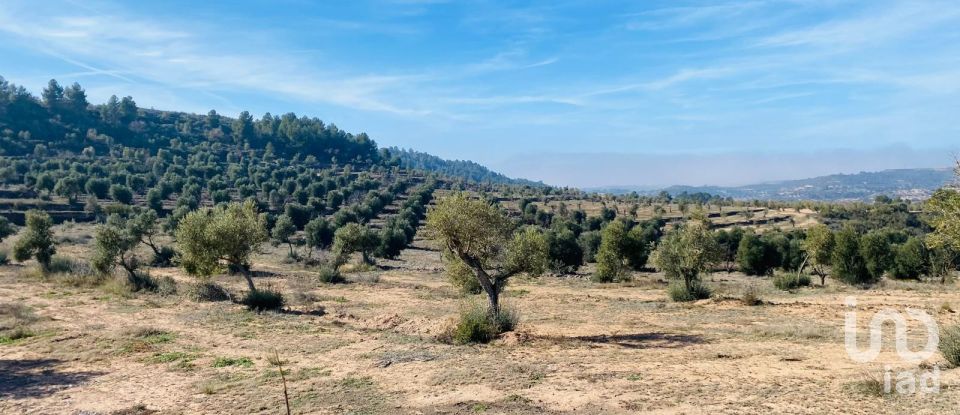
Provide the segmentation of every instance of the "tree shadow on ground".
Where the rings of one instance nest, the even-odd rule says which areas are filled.
[[[81,384],[96,376],[104,375],[104,372],[65,372],[55,368],[64,361],[53,359],[28,359],[24,360],[10,359],[0,359],[0,399],[19,399],[46,396]]]
[[[608,344],[622,347],[635,349],[658,348],[678,348],[692,345],[705,343],[706,341],[702,336],[696,335],[676,334],[656,332],[649,333],[623,334],[605,335],[583,336],[568,337],[567,339],[575,341],[596,344]]]

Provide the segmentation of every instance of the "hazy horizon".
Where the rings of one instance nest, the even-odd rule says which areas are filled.
[[[957,152],[956,148],[917,150],[904,146],[893,146],[874,150],[831,149],[814,152],[784,153],[671,154],[604,154],[592,153],[570,154],[529,154],[515,157],[487,166],[509,176],[544,182],[548,184],[581,188],[642,187],[657,189],[676,185],[685,186],[739,186],[778,181],[804,179],[835,174],[849,174],[897,169],[932,168],[952,168]],[[560,183],[551,183],[546,177],[559,178]],[[717,172],[724,172],[723,177],[717,177]]]

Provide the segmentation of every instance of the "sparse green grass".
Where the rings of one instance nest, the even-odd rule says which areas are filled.
[[[16,327],[12,329],[0,332],[0,345],[12,344],[18,341],[35,336],[35,334],[30,330],[23,327]]]
[[[141,327],[130,330],[126,333],[130,336],[141,340],[149,344],[153,344],[164,343],[172,341],[176,338],[175,334],[159,329],[151,327]]]
[[[239,357],[235,358],[231,357],[217,357],[212,364],[212,367],[216,368],[233,367],[233,366],[246,368],[253,367],[254,363],[250,358],[244,357]]]
[[[287,381],[300,381],[310,379],[316,377],[327,377],[332,375],[332,371],[328,369],[321,368],[317,367],[305,367],[307,368],[302,368],[293,373],[293,375]]]
[[[13,303],[11,304],[0,304],[0,345],[12,344],[21,340],[36,336],[36,333],[28,327],[39,320],[31,308],[19,303]]]
[[[156,354],[148,360],[152,362],[157,363],[168,363],[178,361],[193,360],[193,356],[187,353],[183,352],[167,352],[165,353],[160,353]]]
[[[349,377],[342,379],[338,382],[341,387],[353,389],[370,387],[374,385],[373,380],[369,377]]]

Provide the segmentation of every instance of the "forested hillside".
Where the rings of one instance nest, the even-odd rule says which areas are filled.
[[[244,111],[235,119],[222,116],[213,111],[205,115],[138,108],[132,97],[112,97],[106,104],[91,106],[82,87],[76,83],[65,88],[52,80],[38,99],[23,87],[14,85],[0,78],[0,155],[21,156],[44,150],[72,152],[78,154],[88,148],[95,152],[106,152],[113,145],[142,148],[154,151],[163,148],[176,148],[201,144],[232,144],[281,156],[312,156],[322,163],[378,163],[385,153],[378,152],[376,143],[363,133],[354,136],[318,119],[289,113],[279,116],[266,113],[259,120]]]
[[[544,186],[543,182],[538,182],[522,179],[515,179],[493,171],[475,162],[467,160],[447,160],[430,154],[409,149],[401,149],[392,147],[388,149],[390,154],[399,158],[401,167],[418,169],[436,172],[446,175],[465,178],[471,181],[534,186]]]

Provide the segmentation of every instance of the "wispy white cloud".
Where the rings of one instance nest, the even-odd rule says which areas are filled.
[[[212,92],[247,88],[269,93],[275,93],[310,102],[322,102],[361,110],[385,112],[403,115],[423,115],[431,113],[428,109],[400,105],[387,97],[393,89],[407,86],[418,79],[418,75],[338,75],[313,69],[314,65],[283,53],[227,51],[210,41],[216,34],[192,31],[172,22],[163,22],[128,14],[93,14],[78,16],[46,16],[33,13],[26,7],[0,9],[0,31],[13,35],[21,42],[93,73],[110,76],[132,83],[141,79],[175,88],[194,88]]]
[[[960,10],[948,3],[932,1],[904,1],[896,2],[888,7],[877,7],[857,16],[837,19],[823,23],[778,33],[759,39],[755,45],[768,47],[779,46],[817,46],[833,49],[841,49],[861,46],[869,44],[882,44],[891,40],[904,37],[917,32],[931,29],[941,24],[954,23],[956,18],[960,16]]]
[[[748,1],[709,5],[678,7],[668,7],[627,14],[628,21],[624,26],[628,30],[656,31],[683,28],[704,23],[736,19],[760,8],[769,2]]]

